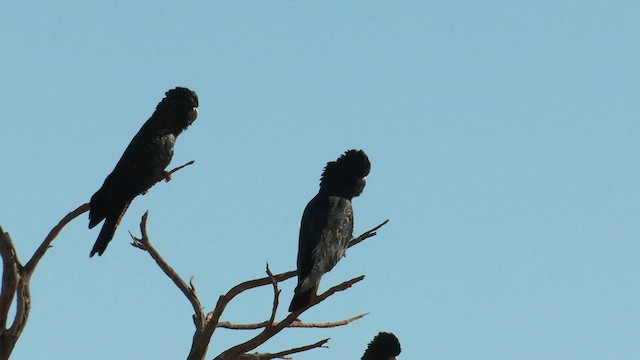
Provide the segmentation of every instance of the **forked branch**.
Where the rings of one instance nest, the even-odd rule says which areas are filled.
[[[329,328],[347,325],[352,322],[360,319],[364,317],[370,313],[364,313],[348,319],[338,321],[317,323],[308,323],[296,320],[289,324],[288,328]],[[267,322],[254,323],[250,324],[236,324],[226,321],[217,323],[217,328],[222,328],[236,330],[255,330],[263,328],[267,326]],[[277,325],[277,321],[272,324]]]
[[[23,266],[18,258],[16,250],[10,235],[0,227],[0,255],[3,261],[2,289],[0,293],[0,360],[8,359],[12,352],[28,320],[31,307],[30,282],[31,277],[37,265],[62,229],[71,221],[80,215],[89,210],[89,204],[83,204],[68,214],[53,228],[25,266]],[[9,310],[14,298],[16,299],[16,312],[11,326],[7,328]]]
[[[233,360],[237,359],[242,355],[253,350],[264,343],[285,328],[294,321],[305,311],[323,301],[337,292],[343,291],[349,288],[356,283],[364,279],[364,275],[360,276],[344,282],[329,289],[325,292],[312,299],[310,303],[304,307],[290,314],[278,324],[273,326],[264,328],[264,330],[253,338],[243,343],[237,345],[225,351],[213,359],[215,360]]]
[[[196,324],[196,328],[202,328],[204,324],[204,316],[201,303],[196,294],[193,285],[189,286],[162,257],[150,243],[147,231],[146,224],[148,216],[148,210],[142,217],[140,225],[141,234],[142,235],[140,239],[129,233],[133,240],[132,245],[140,249],[147,251],[151,257],[155,260],[158,265],[163,271],[174,283],[182,292],[187,298],[191,304],[194,310],[194,320]]]
[[[69,213],[59,221],[57,225],[53,227],[27,263],[23,266],[18,257],[16,249],[9,234],[0,228],[0,256],[3,262],[2,286],[0,292],[0,360],[8,359],[27,322],[31,308],[30,279],[37,266],[58,235],[67,224],[82,214],[90,210],[90,203],[85,203]],[[163,180],[175,172],[194,163],[191,161],[168,172],[164,176],[157,179],[154,184]],[[11,326],[7,328],[9,311],[15,298],[16,304],[16,311]]]
[[[328,340],[307,346],[274,353],[248,354],[287,327],[296,328],[326,328],[346,325],[367,315],[363,314],[341,321],[321,323],[305,323],[298,320],[299,315],[337,292],[343,291],[360,281],[364,279],[364,275],[351,279],[333,287],[312,299],[308,305],[288,315],[280,322],[275,321],[279,300],[280,291],[278,287],[279,282],[294,278],[297,274],[296,270],[273,275],[267,265],[267,276],[243,282],[233,287],[225,294],[220,296],[214,309],[205,315],[200,301],[197,295],[192,280],[189,286],[161,256],[150,242],[146,227],[148,212],[143,215],[140,223],[141,237],[137,238],[132,235],[133,241],[132,245],[148,252],[162,270],[174,283],[188,299],[194,310],[194,317],[196,328],[188,360],[200,360],[204,359],[212,336],[217,328],[238,329],[264,329],[260,333],[249,340],[226,350],[218,355],[214,360],[259,359],[277,359],[293,353],[304,351],[324,345]],[[221,316],[229,303],[238,295],[245,291],[270,284],[274,287],[274,294],[273,303],[270,318],[266,321],[254,324],[236,324],[220,321]],[[349,248],[371,237],[377,235],[376,231],[386,224],[388,220],[350,241]]]

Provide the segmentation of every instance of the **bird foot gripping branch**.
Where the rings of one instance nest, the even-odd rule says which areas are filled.
[[[172,180],[172,173],[168,171],[164,171],[163,174],[164,172],[164,181],[168,183],[169,182]]]

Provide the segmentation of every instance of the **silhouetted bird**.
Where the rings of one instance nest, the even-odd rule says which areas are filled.
[[[344,255],[352,236],[354,221],[351,199],[361,194],[366,184],[365,177],[370,173],[370,162],[363,150],[349,150],[335,161],[327,163],[320,181],[320,189],[317,195],[307,204],[302,217],[299,239],[299,245],[297,261],[298,277],[298,284],[288,311],[293,312],[307,305],[316,294],[321,277],[332,269]]]
[[[379,332],[369,344],[361,360],[395,360],[397,356],[401,353],[401,347],[398,339],[394,334],[385,332]]]
[[[160,179],[164,176],[169,179],[168,173],[164,171],[171,161],[177,136],[197,119],[198,98],[195,92],[183,87],[177,87],[166,92],[165,97],[157,106],[153,114],[144,124],[131,141],[113,170],[106,178],[101,188],[90,199],[89,228],[93,228],[104,219],[104,223],[92,250],[90,256],[95,254],[102,255],[112,238],[121,219],[131,202],[137,195],[144,193]]]

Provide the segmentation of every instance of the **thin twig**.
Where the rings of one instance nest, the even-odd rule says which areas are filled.
[[[182,169],[183,168],[192,165],[196,161],[192,160],[188,162],[173,169],[167,172],[170,174],[172,174]]]
[[[148,252],[162,270],[174,283],[183,293],[187,298],[191,304],[194,310],[194,314],[197,327],[201,329],[204,325],[204,315],[202,311],[202,306],[200,301],[196,295],[194,290],[188,286],[169,264],[168,264],[151,244],[148,235],[146,227],[146,223],[148,216],[148,210],[142,217],[140,225],[141,234],[142,238],[137,238],[130,233],[133,240],[132,245]]]
[[[331,339],[327,338],[316,343],[283,351],[276,353],[266,353],[244,354],[239,356],[238,359],[241,360],[259,360],[282,359],[291,359],[286,355],[289,355],[306,351],[316,348],[328,348],[324,345]]]
[[[222,299],[224,303],[218,311],[218,307],[209,313],[206,317],[214,320],[217,323],[227,303],[239,294],[250,289],[271,284],[271,280],[269,276],[262,278],[246,281],[235,286],[228,291],[225,295],[220,297],[219,304]],[[369,238],[377,235],[376,231],[389,222],[388,219],[375,227],[367,231],[350,241],[349,248]],[[277,281],[280,282],[293,278],[297,276],[297,270],[293,270],[275,275],[274,276]]]
[[[187,360],[198,360],[203,359],[206,354],[209,344],[223,313],[230,301],[242,292],[258,287],[267,285],[272,283],[271,277],[267,277],[246,281],[233,287],[224,295],[220,296],[214,309],[205,316],[205,328],[201,331],[197,330],[194,334],[192,346]],[[289,326],[296,321],[298,316],[310,307],[318,303],[314,302],[307,307],[303,308],[296,312],[291,314],[272,328],[273,332],[269,335],[260,334],[249,341],[257,341],[263,343],[282,329]],[[379,229],[389,221],[384,222],[354,239],[350,243],[350,247],[357,244],[368,238],[376,235],[375,231]],[[230,351],[237,356],[253,349],[258,346],[247,346],[246,341],[243,347],[244,351],[239,351],[230,349],[219,355],[216,359],[233,359],[233,357],[227,357]],[[297,276],[297,270],[274,275],[274,278],[279,282],[293,278]],[[318,302],[322,300],[317,297]],[[339,287],[346,283],[336,286]]]
[[[168,182],[172,179],[172,174],[182,169],[183,168],[188,166],[194,164],[193,160],[181,165],[176,167],[171,170],[167,171],[163,171],[157,175],[155,179],[153,179],[145,190],[143,190],[141,194],[144,195],[154,186],[159,182],[163,181]]]
[[[346,325],[352,322],[360,319],[364,317],[370,313],[364,313],[357,316],[347,319],[339,321],[332,322],[314,323],[308,323],[296,320],[287,326],[287,328],[329,328],[341,326]],[[268,322],[255,323],[251,324],[236,324],[226,321],[217,323],[217,327],[226,329],[235,330],[254,330],[264,328],[268,326]],[[278,323],[274,321],[273,326],[277,325]]]
[[[365,232],[356,238],[352,239],[349,243],[348,248],[349,248],[358,244],[366,239],[377,235],[376,231],[389,222],[389,219],[387,219],[377,226]]]
[[[34,254],[24,267],[26,273],[31,274],[34,270],[38,263],[44,255],[50,246],[52,242],[57,236],[64,227],[71,221],[80,215],[88,211],[89,211],[90,207],[89,203],[85,203],[69,213],[52,229],[46,237],[42,244],[37,249]]]
[[[191,165],[195,162],[193,160],[188,162],[169,171],[164,171],[157,176],[157,177],[148,189],[143,192],[144,195],[152,186],[153,186],[157,183],[163,181],[168,182],[173,179],[172,178],[172,174],[178,171],[187,166]]]
[[[220,296],[214,309],[207,314],[204,321],[205,325],[202,331],[196,329],[193,338],[192,346],[189,354],[187,360],[198,360],[203,359],[206,354],[209,343],[216,329],[216,325],[219,321],[222,314],[231,300],[244,291],[265,285],[272,284],[272,279],[268,276],[262,278],[251,280],[238,284],[233,287],[224,295]],[[277,282],[284,281],[297,276],[297,271],[289,271],[272,276]]]
[[[224,359],[235,359],[262,344],[286,327],[330,327],[344,325],[363,317],[365,314],[349,319],[334,323],[314,324],[306,324],[299,321],[297,317],[309,308],[317,304],[338,291],[342,291],[363,279],[363,276],[349,280],[331,288],[321,295],[314,298],[308,305],[289,315],[280,322],[274,322],[279,302],[279,294],[278,283],[296,277],[298,271],[290,271],[274,275],[267,266],[267,277],[251,280],[235,285],[224,295],[220,296],[214,309],[204,316],[200,302],[195,293],[195,288],[192,277],[189,287],[162,258],[150,244],[146,230],[146,221],[147,213],[144,214],[141,224],[142,239],[137,239],[132,234],[133,241],[132,245],[142,249],[148,251],[161,268],[172,280],[189,300],[194,308],[196,328],[187,360],[202,360],[206,354],[212,336],[220,322],[220,318],[230,301],[241,293],[250,289],[271,284],[274,288],[274,298],[271,315],[268,321],[256,329],[263,328],[265,329],[251,340],[229,349],[216,357],[217,360]],[[351,241],[349,247],[357,244],[368,238],[376,235],[376,231],[388,222],[387,220]],[[227,323],[228,328],[239,327],[243,326]]]
[[[195,281],[195,275],[192,275],[189,281],[190,290],[195,294],[196,294]]]
[[[271,314],[270,318],[267,324],[267,327],[272,327],[274,323],[279,303],[279,299],[280,291],[278,288],[278,282],[277,282],[269,268],[268,264],[267,262],[266,268],[266,272],[272,283],[274,293],[274,297]]]
[[[356,283],[364,279],[364,275],[360,276],[344,282],[329,289],[311,300],[309,304],[296,311],[289,314],[286,318],[276,325],[266,328],[259,334],[247,341],[230,348],[217,356],[214,360],[226,360],[235,359],[239,356],[253,350],[264,343],[269,339],[274,336],[289,325],[298,318],[299,315],[308,309],[323,301],[332,295],[337,292],[343,291],[352,286]]]

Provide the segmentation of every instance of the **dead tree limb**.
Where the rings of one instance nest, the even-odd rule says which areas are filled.
[[[193,160],[190,161],[182,165],[178,166],[167,172],[170,175],[188,166],[193,165],[195,161]],[[157,182],[164,180],[166,180],[166,177],[162,178],[161,178],[156,181]]]
[[[68,214],[53,228],[24,267],[19,260],[15,247],[9,234],[0,228],[0,255],[3,261],[2,289],[0,293],[0,360],[8,359],[12,352],[28,320],[31,307],[31,297],[29,285],[31,277],[37,265],[62,229],[72,220],[89,210],[89,204],[83,204]],[[9,310],[15,297],[16,301],[16,313],[11,326],[7,328]]]
[[[58,222],[51,230],[26,264],[23,266],[18,257],[17,252],[9,233],[0,228],[0,256],[3,262],[2,286],[0,292],[0,360],[7,360],[12,352],[27,323],[31,307],[30,280],[37,266],[55,239],[67,224],[90,209],[90,204],[85,203],[69,213]],[[169,179],[171,174],[194,163],[191,161],[173,169],[157,179],[154,183]],[[15,298],[16,304],[16,313],[11,325],[7,328],[9,311]]]
[[[276,353],[262,353],[244,354],[237,358],[240,360],[259,360],[282,359],[291,359],[286,355],[289,355],[306,351],[316,348],[324,347],[326,348],[325,344],[329,341],[329,337],[316,343],[283,351]]]
[[[360,319],[364,317],[370,313],[364,313],[357,316],[348,319],[337,321],[332,322],[314,323],[308,323],[296,320],[289,325],[288,328],[329,328],[341,326],[346,325],[352,322]],[[236,324],[226,321],[217,323],[217,328],[222,328],[236,330],[255,330],[263,328],[267,326],[267,322],[254,323],[250,324]],[[275,321],[273,325],[278,325]]]
[[[312,299],[310,303],[304,307],[288,315],[288,316],[275,326],[267,327],[260,333],[251,339],[243,343],[237,345],[223,352],[213,359],[216,360],[235,360],[249,351],[253,350],[264,343],[285,328],[294,321],[305,311],[323,301],[335,293],[346,290],[356,283],[364,279],[364,275],[360,276],[344,282],[329,289],[325,292]]]
[[[348,248],[350,248],[369,238],[377,235],[377,230],[378,230],[389,222],[389,219],[386,219],[385,221],[373,228],[365,232],[356,238],[352,239],[349,243]]]
[[[270,328],[274,326],[275,319],[279,302],[279,296],[281,292],[279,289],[277,281],[271,272],[267,262],[266,268],[266,272],[272,283],[274,293],[274,297],[270,319],[267,321],[266,328]]]
[[[196,328],[187,360],[203,360],[206,355],[211,338],[217,328],[238,329],[263,329],[263,331],[249,340],[226,350],[218,355],[214,360],[259,359],[277,359],[292,353],[299,352],[322,346],[326,341],[304,347],[292,349],[272,354],[248,354],[248,352],[254,350],[285,328],[289,327],[308,328],[325,328],[346,325],[365,316],[365,314],[341,321],[325,323],[305,323],[298,320],[299,315],[337,292],[343,291],[365,278],[363,275],[344,282],[329,289],[325,292],[315,297],[308,305],[289,315],[279,322],[275,321],[279,300],[280,291],[277,283],[293,278],[297,275],[297,271],[290,271],[273,275],[267,265],[267,276],[243,282],[233,287],[225,294],[220,296],[214,309],[205,315],[200,301],[195,291],[192,277],[189,286],[161,256],[150,242],[146,227],[148,212],[142,216],[140,225],[141,237],[137,238],[132,235],[133,241],[132,245],[148,252],[162,270],[174,283],[188,299],[194,310],[194,320]],[[269,320],[256,324],[238,325],[227,322],[221,322],[220,318],[230,301],[242,292],[270,284],[274,287],[274,299]],[[350,247],[376,235],[376,231],[389,221],[388,220],[350,241]]]
[[[148,211],[143,214],[140,226],[142,237],[141,238],[137,238],[130,233],[133,240],[132,245],[148,252],[162,270],[168,276],[187,298],[191,304],[194,310],[194,322],[197,329],[201,329],[204,325],[204,316],[201,303],[196,294],[193,286],[188,286],[175,271],[161,256],[157,251],[150,243],[146,227],[146,224],[148,216]]]

